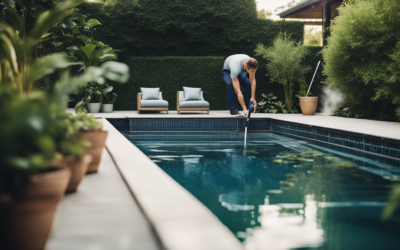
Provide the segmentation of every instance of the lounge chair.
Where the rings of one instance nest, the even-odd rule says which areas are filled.
[[[139,115],[141,110],[152,111],[167,111],[167,115],[169,113],[168,110],[168,101],[162,99],[162,92],[160,92],[158,87],[158,93],[157,93],[155,88],[141,88],[141,92],[137,94],[137,107],[138,113]],[[158,95],[158,99],[156,99],[157,94]]]
[[[181,111],[207,111],[207,114],[209,114],[209,104],[208,102],[204,100],[203,93],[204,92],[200,91],[200,95],[198,99],[186,100],[185,101],[184,95],[184,91],[178,91],[177,94],[177,110],[179,115]]]

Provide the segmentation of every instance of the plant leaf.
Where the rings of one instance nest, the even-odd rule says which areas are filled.
[[[91,20],[88,20],[86,24],[89,28],[99,25],[101,25],[101,24],[98,20],[94,19],[89,19]]]
[[[113,86],[109,86],[103,89],[102,90],[103,93],[107,93],[112,91],[113,90]]]
[[[89,44],[89,45],[84,46],[86,47],[81,47],[82,51],[83,50],[89,60],[91,54],[96,47],[97,46],[93,44]]]

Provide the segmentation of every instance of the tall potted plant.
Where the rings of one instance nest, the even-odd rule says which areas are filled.
[[[285,102],[286,108],[290,111],[292,110],[294,105],[293,96],[293,88],[295,83],[306,73],[310,70],[310,67],[304,64],[304,59],[307,53],[307,48],[299,43],[297,44],[286,35],[286,33],[280,33],[275,39],[272,47],[268,48],[265,47],[260,43],[255,50],[256,55],[258,55],[268,60],[267,66],[268,74],[271,78],[271,82],[277,82],[283,85],[285,96]]]
[[[299,100],[300,108],[304,116],[305,115],[314,115],[316,111],[318,103],[318,97],[314,96],[313,97],[311,92],[307,93],[308,89],[308,86],[305,80],[305,79],[304,75],[300,80],[300,89],[298,93],[299,94],[295,96],[299,98]]]

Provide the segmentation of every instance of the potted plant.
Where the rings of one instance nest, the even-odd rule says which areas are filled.
[[[86,153],[92,156],[92,161],[89,165],[87,173],[94,173],[98,172],[98,168],[103,150],[105,146],[105,142],[109,131],[102,130],[102,123],[98,121],[95,117],[86,113],[84,109],[80,108],[77,112],[77,114],[74,119],[74,128],[77,132],[78,130],[77,135],[89,141],[92,144],[86,149]]]
[[[57,106],[48,101],[44,93],[38,92],[24,93],[20,94],[13,88],[3,86],[0,90],[0,146],[0,198],[1,234],[4,238],[0,244],[0,249],[43,249],[48,237],[57,207],[66,190],[71,174],[69,169],[56,162],[60,160],[62,156],[56,150],[55,134],[59,133],[59,128],[52,124]]]
[[[304,65],[304,59],[307,53],[307,48],[301,44],[297,44],[283,33],[280,33],[273,42],[273,46],[269,48],[265,48],[262,44],[258,45],[255,51],[256,54],[268,60],[267,66],[268,74],[271,78],[271,81],[284,85],[285,101],[286,110],[292,111],[294,105],[293,94],[293,89],[294,85],[299,78],[310,70],[310,66]]]
[[[56,22],[60,22],[71,13],[74,7],[82,2],[82,0],[61,1],[53,10],[45,12],[39,16],[28,38],[21,39],[18,32],[21,28],[22,22],[20,17],[14,12],[9,2],[3,1],[5,15],[0,24],[0,52],[2,56],[0,63],[0,82],[0,220],[0,249],[43,249],[49,234],[57,206],[66,190],[72,172],[59,161],[62,157],[58,149],[67,148],[60,143],[59,138],[63,138],[64,128],[57,123],[57,118],[63,103],[72,92],[85,86],[87,82],[105,83],[105,78],[119,82],[126,82],[128,78],[128,69],[126,65],[114,62],[107,62],[98,67],[90,67],[82,74],[72,77],[65,71],[59,80],[49,88],[49,93],[39,90],[35,90],[35,83],[44,76],[53,73],[56,69],[67,68],[74,64],[66,58],[65,54],[59,53],[32,60],[32,48]]]
[[[107,88],[103,89],[103,92],[101,98],[101,104],[102,102],[101,108],[101,112],[108,113],[114,112],[113,111],[113,104],[115,103],[117,96],[117,94],[111,92],[113,88],[114,87],[110,86]]]
[[[58,139],[57,146],[58,144],[58,149],[63,155],[61,163],[67,167],[71,169],[71,177],[66,192],[75,192],[86,173],[88,169],[89,164],[92,160],[92,156],[86,153],[85,149],[90,146],[90,142],[83,138],[76,136],[77,131],[75,130],[73,125],[75,118],[72,114],[62,111],[58,113],[58,115],[53,124],[61,128],[61,132],[57,138]]]

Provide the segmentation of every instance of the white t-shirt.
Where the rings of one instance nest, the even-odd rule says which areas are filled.
[[[230,73],[231,78],[237,78],[238,76],[239,75],[245,72],[243,68],[244,63],[251,58],[247,55],[243,54],[235,54],[237,55],[232,55],[228,57],[225,61],[223,68],[223,70],[229,71]]]

